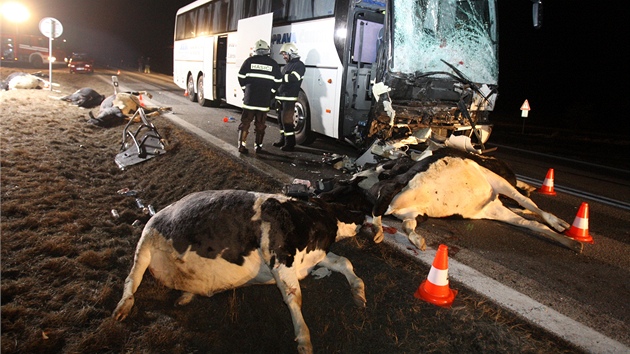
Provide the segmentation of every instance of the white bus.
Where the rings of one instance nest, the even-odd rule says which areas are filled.
[[[361,148],[377,138],[382,140],[431,134],[446,138],[452,134],[466,134],[477,144],[483,145],[492,130],[488,117],[497,96],[498,70],[496,0],[199,0],[179,9],[176,16],[174,38],[174,82],[186,91],[190,100],[203,105],[216,105],[222,102],[241,107],[243,94],[237,79],[237,73],[256,40],[263,39],[270,43],[272,56],[281,66],[285,63],[277,51],[284,42],[295,42],[306,67],[306,72],[295,114],[297,142],[301,144],[311,143],[318,134],[346,141]]]

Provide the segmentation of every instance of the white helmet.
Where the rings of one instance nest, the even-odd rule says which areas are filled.
[[[279,53],[281,54],[284,53],[288,54],[290,58],[295,58],[299,57],[298,50],[297,46],[293,43],[286,43],[281,46]]]
[[[270,53],[270,49],[268,43],[263,40],[258,40],[255,44],[254,48],[254,52],[258,55],[265,55]]]

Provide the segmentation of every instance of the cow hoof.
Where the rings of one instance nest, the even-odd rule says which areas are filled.
[[[298,345],[298,353],[301,354],[311,354],[313,353],[313,349],[311,343],[306,343]]]
[[[360,308],[366,308],[366,305],[367,301],[365,297],[365,295],[358,295],[358,294],[354,296],[354,301],[356,306]]]
[[[194,297],[194,295],[193,293],[185,292],[176,300],[176,306],[182,306],[186,305],[191,302]]]
[[[384,234],[381,228],[374,236],[374,239],[373,239],[376,244],[381,243],[384,239]]]
[[[134,304],[134,298],[135,297],[131,296],[126,298],[121,299],[113,313],[112,316],[116,321],[122,321],[127,317],[130,312],[130,311]]]
[[[354,301],[356,306],[360,308],[365,308],[366,306],[367,301],[365,295],[365,287],[364,282],[360,279],[359,278],[359,283],[353,287],[352,292]]]
[[[414,232],[415,233],[410,234],[409,237],[409,241],[422,251],[426,251],[426,242],[424,238]]]

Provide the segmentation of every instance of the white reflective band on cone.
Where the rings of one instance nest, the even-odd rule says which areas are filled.
[[[434,267],[432,267],[427,277],[427,280],[431,283],[437,286],[444,286],[448,285],[449,281],[448,280],[448,270],[441,270]]]
[[[576,217],[572,225],[573,226],[580,229],[588,229],[588,219],[583,218],[579,217]]]

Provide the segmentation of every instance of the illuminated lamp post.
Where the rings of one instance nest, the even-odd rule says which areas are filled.
[[[0,10],[3,16],[7,21],[15,23],[15,29],[16,39],[13,45],[15,46],[18,41],[19,43],[19,24],[24,22],[30,17],[30,13],[27,7],[18,2],[6,2],[1,5]],[[13,48],[14,59],[18,60],[15,56],[15,48]]]
[[[18,2],[6,2],[1,5],[1,10],[2,14],[8,21],[16,24],[16,35],[18,35],[18,24],[26,21],[30,16],[30,12],[25,6]]]

